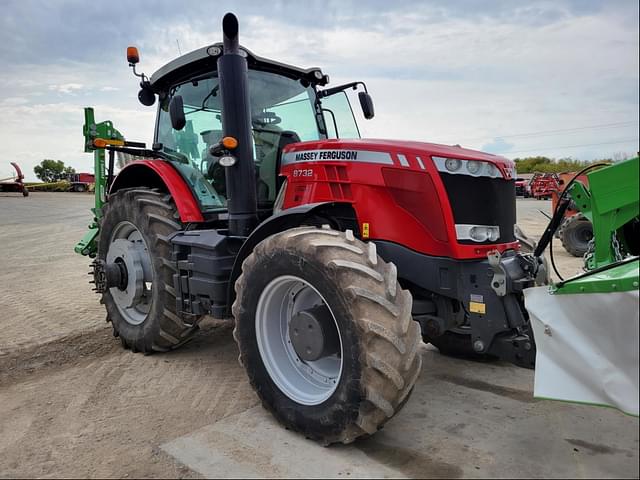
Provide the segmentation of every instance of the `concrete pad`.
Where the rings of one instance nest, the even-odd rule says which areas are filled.
[[[326,448],[319,445],[283,428],[260,405],[245,412],[227,418],[163,445],[162,449],[190,468],[208,478],[219,477],[242,478],[272,478],[317,476],[334,478],[345,477],[358,478],[383,477],[387,478],[400,477],[406,478],[396,471],[369,459],[366,454],[352,447],[337,447]]]
[[[226,418],[162,445],[163,450],[188,467],[206,477],[256,478],[295,477],[361,478],[365,477],[408,478],[638,478],[638,419],[626,416],[615,410],[534,399],[532,395],[533,372],[505,364],[475,363],[443,357],[426,345],[423,349],[424,368],[412,397],[402,411],[374,436],[347,446],[337,445],[326,448],[284,429],[260,406]]]

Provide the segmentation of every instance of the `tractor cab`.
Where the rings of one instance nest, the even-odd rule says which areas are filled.
[[[328,84],[328,77],[317,68],[303,69],[260,58],[242,47],[241,51],[248,64],[248,85],[251,121],[252,154],[254,163],[258,216],[263,218],[270,215],[282,181],[279,176],[283,150],[288,144],[336,138],[361,138],[345,89],[356,88],[360,82],[322,91],[317,88]],[[227,206],[227,191],[224,167],[219,163],[220,157],[215,151],[223,137],[223,108],[216,59],[222,52],[222,44],[216,44],[192,52],[170,62],[155,73],[143,86],[143,92],[152,92],[160,98],[154,140],[154,149],[172,162],[192,189],[204,213],[225,210]],[[182,108],[170,108],[177,97],[181,99]],[[370,108],[370,98],[365,94],[365,109]]]

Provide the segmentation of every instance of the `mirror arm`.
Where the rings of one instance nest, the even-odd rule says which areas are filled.
[[[366,94],[368,91],[365,83],[361,81],[356,81],[327,89],[318,91],[317,95],[319,99],[336,94],[349,88],[356,90],[358,85],[362,85],[363,88]]]

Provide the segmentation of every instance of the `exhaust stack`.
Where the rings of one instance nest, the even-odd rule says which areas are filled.
[[[224,136],[234,137],[239,143],[233,153],[237,160],[233,166],[226,167],[226,187],[229,217],[229,234],[233,236],[248,236],[257,225],[256,175],[252,150],[251,113],[249,100],[247,59],[241,55],[238,34],[239,30],[238,21],[234,14],[228,12],[223,19],[223,54],[217,59],[217,65],[222,105],[222,123]]]

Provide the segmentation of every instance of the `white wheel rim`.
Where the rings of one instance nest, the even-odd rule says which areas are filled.
[[[116,225],[111,235],[109,248],[106,255],[107,262],[111,263],[122,256],[126,256],[127,274],[128,279],[126,292],[133,288],[139,290],[132,301],[116,287],[109,288],[111,295],[118,310],[126,322],[132,325],[139,325],[145,321],[150,311],[152,302],[153,274],[151,260],[146,243],[137,227],[129,221],[123,221]]]
[[[284,395],[297,403],[309,406],[318,405],[328,400],[338,387],[343,368],[343,347],[339,329],[333,312],[324,298],[312,284],[298,277],[288,275],[275,278],[263,290],[258,301],[255,319],[256,338],[261,359],[270,377]],[[323,303],[329,310],[338,335],[340,345],[338,353],[320,358],[314,361],[304,361],[297,355],[289,338],[289,325],[293,316],[298,312]]]

